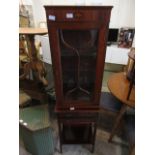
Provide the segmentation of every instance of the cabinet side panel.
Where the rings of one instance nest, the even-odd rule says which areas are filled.
[[[49,27],[48,32],[49,30],[49,35],[50,45],[52,60],[53,64],[54,80],[55,84],[56,98],[56,102],[60,104],[60,102],[61,104],[63,100],[62,87],[62,81],[61,66],[60,54],[59,43],[58,33],[56,28],[54,27]]]
[[[103,76],[104,66],[105,62],[106,48],[107,39],[109,26],[109,23],[111,10],[107,10],[109,11],[106,11],[106,15],[100,30],[99,35],[98,52],[97,56],[96,73],[96,81],[95,85],[94,100],[94,104],[99,104],[100,97],[102,84]]]

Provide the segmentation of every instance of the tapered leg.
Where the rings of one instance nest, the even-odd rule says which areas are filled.
[[[97,125],[98,124],[94,123],[94,130],[93,135],[92,148],[92,153],[94,153],[95,143],[96,133]]]
[[[114,135],[118,127],[123,115],[124,115],[125,112],[127,107],[126,105],[123,105],[117,117],[114,125],[110,136],[108,141],[111,142]]]
[[[58,122],[59,133],[59,137],[60,149],[60,153],[62,153],[62,136],[61,133],[62,135],[61,128],[61,124],[59,120]]]

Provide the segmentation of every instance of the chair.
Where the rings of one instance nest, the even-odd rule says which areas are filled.
[[[133,87],[134,84],[135,86],[135,48],[131,48],[131,49],[128,55],[129,56],[128,60],[127,69],[127,77],[130,82],[129,89],[127,97],[127,100],[129,100],[130,94]]]

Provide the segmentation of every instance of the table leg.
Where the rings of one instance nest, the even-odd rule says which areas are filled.
[[[124,115],[125,112],[127,107],[126,105],[122,105],[122,107],[120,111],[119,110],[119,114],[118,114],[114,125],[110,136],[108,141],[111,142],[114,135],[118,127],[123,115]]]

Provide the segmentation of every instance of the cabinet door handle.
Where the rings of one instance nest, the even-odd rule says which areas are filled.
[[[56,20],[56,16],[54,15],[49,15],[48,19],[52,21],[55,21]]]
[[[73,14],[74,13],[66,13],[66,18],[71,19],[74,17]]]
[[[72,111],[76,109],[74,107],[70,107],[71,112]]]
[[[75,14],[75,18],[81,18],[83,16],[81,12],[76,12]]]

